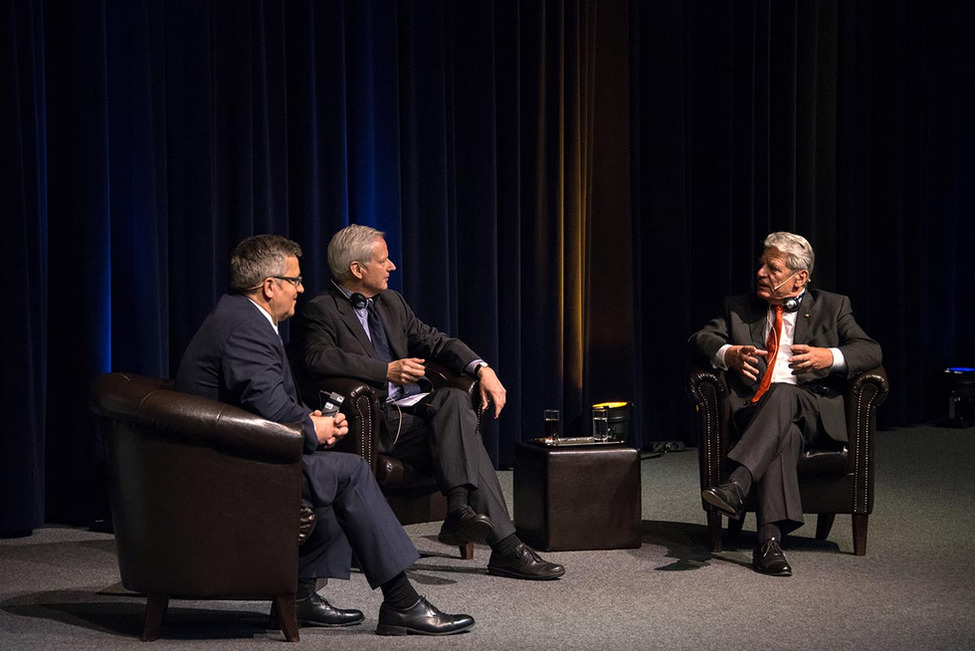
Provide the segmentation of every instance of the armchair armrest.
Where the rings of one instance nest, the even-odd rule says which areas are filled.
[[[876,407],[885,401],[889,392],[889,383],[885,369],[881,366],[856,375],[848,381],[844,397],[847,425],[849,455],[847,461],[848,466],[847,471],[854,476],[855,487],[854,492],[854,513],[869,513],[872,509],[872,504],[873,462],[875,454],[871,454],[876,426]]]
[[[476,378],[465,374],[459,374],[440,363],[432,360],[426,362],[426,378],[432,383],[434,388],[454,387],[463,390],[472,396],[472,400],[478,396],[478,382]]]
[[[857,375],[848,381],[844,396],[844,403],[846,414],[848,434],[852,458],[863,444],[869,442],[867,438],[875,429],[875,413],[876,407],[884,402],[889,392],[889,386],[886,370],[882,367],[878,367]]]
[[[365,459],[374,475],[377,469],[377,459],[382,418],[377,391],[373,387],[359,379],[346,377],[328,377],[313,379],[309,384],[317,397],[323,392],[335,392],[345,397],[341,410],[349,420],[349,434],[336,446],[336,450],[358,455]],[[321,406],[321,399],[315,403],[316,408]]]
[[[480,404],[479,381],[474,377],[463,373],[459,374],[440,363],[435,361],[426,361],[426,376],[431,382],[434,388],[454,387],[463,390],[470,396],[478,421],[477,430],[481,432],[481,427],[483,411]]]
[[[692,400],[694,407],[699,459],[700,481],[702,489],[720,483],[722,479],[721,474],[728,443],[728,434],[726,430],[730,408],[727,397],[728,393],[723,372],[691,363],[688,370],[688,393]]]

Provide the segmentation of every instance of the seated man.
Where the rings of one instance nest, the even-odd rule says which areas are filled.
[[[753,553],[753,567],[760,573],[787,577],[793,572],[781,548],[781,537],[804,523],[796,467],[804,448],[813,445],[840,445],[848,440],[842,390],[843,380],[880,365],[881,347],[866,335],[854,319],[848,297],[808,288],[814,265],[814,251],[804,237],[780,231],[766,237],[757,275],[757,296],[745,294],[726,298],[723,312],[690,338],[691,353],[702,362],[727,371],[735,443],[727,457],[737,464],[726,483],[703,490],[702,498],[733,520],[742,518],[745,498],[754,487],[758,503],[758,544]]]
[[[468,615],[446,615],[417,594],[404,572],[419,555],[387,504],[366,463],[355,455],[320,450],[332,447],[348,430],[343,414],[330,417],[309,409],[299,401],[277,325],[294,314],[297,295],[303,290],[298,259],[302,251],[297,244],[280,236],[260,235],[242,241],[231,258],[231,293],[222,297],[187,347],[177,373],[176,385],[179,390],[235,405],[277,423],[302,423],[305,439],[303,497],[319,512],[334,511],[334,517],[319,517],[319,524],[300,547],[296,613],[301,624],[319,626],[344,626],[357,624],[365,618],[360,611],[335,608],[315,592],[317,577],[349,578],[352,549],[371,587],[380,587],[384,597],[376,633],[387,635],[423,634],[438,635],[457,633],[470,629],[475,621]],[[341,530],[329,529],[329,523],[337,522]]]
[[[493,370],[461,341],[444,334],[417,319],[401,294],[386,288],[390,272],[394,270],[382,232],[366,226],[350,225],[336,234],[328,245],[328,260],[334,284],[311,300],[303,310],[306,370],[312,377],[350,376],[382,389],[384,421],[381,436],[382,450],[416,466],[432,468],[448,503],[448,513],[438,539],[444,544],[458,545],[470,542],[487,542],[493,550],[487,567],[490,574],[521,579],[554,579],[564,575],[564,567],[544,560],[516,536],[495,471],[477,431],[478,419],[468,395],[459,389],[450,388],[427,392],[418,385],[425,373],[424,361],[432,358],[459,373],[466,372],[479,378],[482,409],[493,403],[495,419],[505,405],[505,390]]]

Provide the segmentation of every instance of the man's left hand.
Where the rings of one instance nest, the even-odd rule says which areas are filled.
[[[493,369],[488,366],[482,366],[478,373],[480,397],[481,397],[481,409],[486,410],[489,403],[494,403],[494,419],[498,418],[506,402],[506,390],[501,383]]]
[[[324,416],[320,410],[316,410],[311,412],[310,416],[315,426],[317,435],[320,445],[327,449],[334,447],[342,438],[348,434],[348,422],[344,414],[338,412],[330,416]]]
[[[814,347],[803,344],[792,344],[791,349],[792,356],[789,359],[789,365],[793,370],[793,375],[814,372],[819,370],[832,368],[833,362],[833,352],[827,348]]]

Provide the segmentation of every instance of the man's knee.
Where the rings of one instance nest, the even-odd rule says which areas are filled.
[[[473,410],[473,405],[471,397],[466,391],[456,387],[447,387],[436,390],[442,406],[450,406],[458,408],[465,408]]]
[[[329,455],[329,459],[332,463],[332,470],[339,478],[359,478],[366,475],[371,475],[371,471],[367,462],[361,456],[354,454],[342,452],[322,452],[323,455]]]

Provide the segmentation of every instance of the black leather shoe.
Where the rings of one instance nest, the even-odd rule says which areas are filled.
[[[404,610],[397,609],[390,606],[385,602],[381,605],[376,633],[380,635],[406,635],[410,634],[425,635],[450,635],[466,631],[473,627],[475,623],[474,619],[469,615],[463,614],[453,615],[443,613],[421,596],[413,606]]]
[[[297,600],[296,604],[297,618],[300,625],[326,627],[339,627],[356,625],[364,620],[363,612],[353,609],[341,609],[333,606],[317,593],[313,593],[307,598]],[[272,612],[272,617],[276,614]]]
[[[476,513],[471,507],[467,506],[462,509],[448,513],[438,536],[438,541],[445,545],[456,546],[463,545],[470,542],[484,544],[487,538],[493,531],[493,524],[487,516]]]
[[[511,555],[502,557],[495,552],[491,555],[488,566],[488,573],[493,575],[526,580],[551,580],[562,576],[565,572],[564,566],[543,560],[536,552],[525,544],[521,542]]]
[[[702,496],[705,501],[717,507],[721,513],[734,520],[740,520],[744,514],[744,504],[745,496],[737,483],[733,481],[728,482],[715,486],[710,487],[702,491]]]
[[[753,566],[755,570],[761,573],[773,576],[791,576],[792,572],[791,568],[782,550],[778,538],[772,537],[754,549],[753,554]]]

